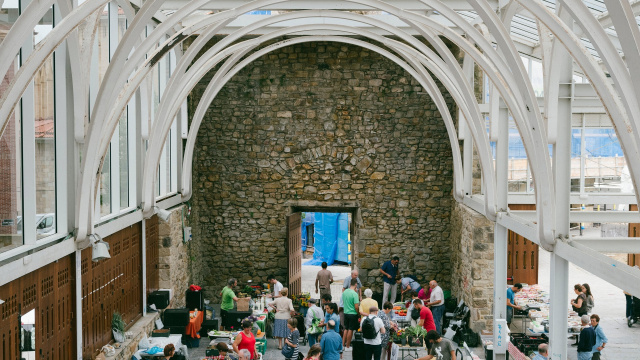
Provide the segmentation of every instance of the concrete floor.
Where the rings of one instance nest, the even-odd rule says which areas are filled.
[[[640,360],[640,323],[629,328],[624,317],[625,313],[625,300],[622,290],[593,275],[580,267],[570,264],[570,270],[569,283],[571,288],[567,290],[570,298],[576,297],[572,290],[572,284],[588,282],[594,294],[595,303],[594,312],[601,317],[601,324],[609,340],[605,350],[602,354],[602,359],[609,360]],[[539,258],[539,282],[542,287],[549,289],[550,279],[550,254],[541,248]],[[350,274],[350,268],[346,266],[332,266],[328,269],[334,274],[335,281],[332,287],[332,294],[335,299],[340,297],[344,279]],[[309,292],[315,298],[315,274],[320,270],[320,266],[303,266],[303,292]],[[269,339],[268,348],[263,360],[283,360],[282,356],[277,348],[277,343],[276,339]],[[190,349],[189,359],[201,359],[204,355],[204,351],[209,341],[203,338],[198,349]],[[568,360],[577,360],[576,348],[569,345],[568,340]],[[624,262],[627,255],[613,254],[611,256]],[[481,348],[471,349],[482,359],[484,354]],[[301,345],[301,350],[305,355],[308,350],[308,345]],[[351,353],[345,353],[344,360],[352,360]],[[427,351],[420,351],[419,356],[425,356]],[[513,325],[517,325],[520,321],[514,321]],[[514,331],[518,331],[517,327]]]

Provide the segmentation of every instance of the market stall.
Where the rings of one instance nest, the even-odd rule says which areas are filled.
[[[525,359],[536,351],[539,344],[549,342],[549,306],[550,300],[549,293],[538,285],[531,285],[523,284],[522,290],[515,295],[515,304],[523,308],[515,311],[510,336],[510,342],[508,346],[508,352],[514,359]],[[581,330],[581,320],[577,313],[573,311],[569,311],[567,336],[577,336]],[[492,350],[492,338],[483,339],[484,351]],[[517,324],[516,319],[520,319],[519,333],[514,331]]]

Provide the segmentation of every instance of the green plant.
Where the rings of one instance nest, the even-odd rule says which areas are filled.
[[[407,332],[409,336],[420,337],[426,337],[427,333],[427,331],[421,326],[418,325],[410,327],[407,330]]]
[[[114,312],[112,316],[112,321],[111,328],[122,333],[124,333],[126,325],[120,313],[116,312]]]

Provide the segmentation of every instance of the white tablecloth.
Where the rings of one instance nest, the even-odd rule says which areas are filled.
[[[151,348],[155,346],[164,349],[165,346],[169,344],[173,344],[176,349],[176,353],[179,353],[183,355],[188,358],[188,352],[186,345],[181,344],[181,335],[171,335],[168,337],[153,337],[149,338],[149,342],[151,346]],[[137,359],[142,359],[142,356],[150,357],[149,356],[159,357],[163,356],[163,351],[153,355],[146,354],[146,349],[142,349],[137,351],[134,355]]]

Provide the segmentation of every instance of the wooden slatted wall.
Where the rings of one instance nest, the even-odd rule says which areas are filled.
[[[112,338],[111,325],[112,316],[113,312],[119,312],[128,326],[140,317],[142,313],[141,275],[141,223],[137,223],[114,234],[104,239],[110,244],[110,250],[111,258],[97,262],[91,262],[91,248],[83,249],[81,266],[82,278],[82,288],[83,358],[96,354],[102,346],[110,342]]]
[[[4,360],[20,360],[20,323],[19,316],[35,309],[36,344],[35,342],[36,355],[37,359],[75,359],[75,322],[74,318],[75,300],[74,294],[75,290],[74,261],[76,255],[69,255],[9,283],[0,288],[0,298],[6,301],[0,307],[0,358]]]
[[[640,223],[629,223],[629,228],[628,237],[640,237]],[[637,265],[640,266],[640,254],[628,254],[628,265],[633,266]],[[636,205],[630,205],[629,211],[638,211],[638,206]]]
[[[507,277],[515,279],[508,284],[520,283],[533,284],[538,284],[538,263],[539,249],[538,245],[510,230],[508,231],[508,237]],[[509,205],[510,210],[535,210],[535,205],[526,204],[524,205]]]
[[[158,221],[158,217],[155,215],[146,221],[146,255],[147,259],[146,268],[146,275],[147,293],[155,291],[159,289],[159,242]]]

